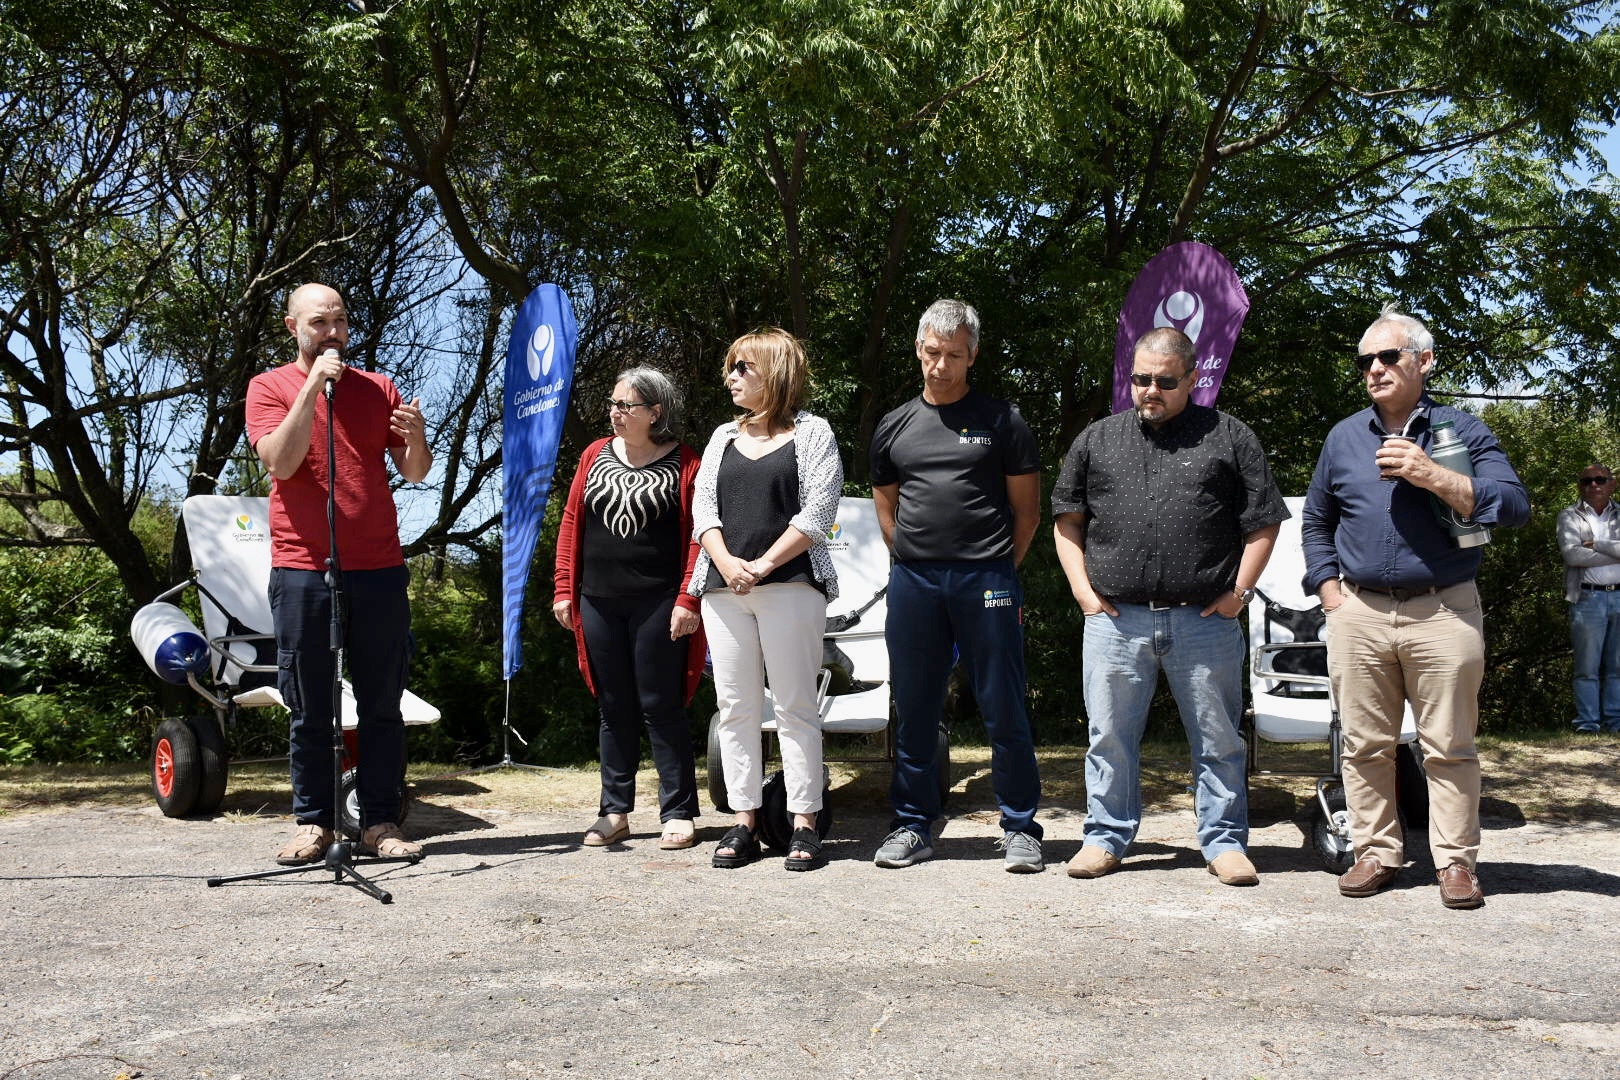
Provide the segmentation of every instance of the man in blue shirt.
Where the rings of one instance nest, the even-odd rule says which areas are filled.
[[[1340,880],[1341,895],[1368,897],[1391,884],[1404,862],[1403,839],[1396,811],[1395,753],[1406,700],[1411,700],[1428,777],[1430,846],[1445,907],[1474,909],[1484,902],[1475,871],[1479,839],[1480,771],[1475,747],[1478,695],[1484,672],[1483,616],[1474,581],[1482,555],[1478,547],[1458,547],[1432,507],[1435,498],[1457,513],[1487,527],[1522,525],[1529,517],[1528,495],[1493,434],[1477,418],[1428,398],[1423,385],[1434,364],[1433,338],[1421,322],[1388,306],[1364,333],[1355,359],[1373,406],[1337,423],[1325,441],[1301,516],[1307,591],[1318,593],[1327,617],[1329,673],[1343,728],[1342,770],[1357,862]],[[1466,477],[1435,462],[1428,454],[1434,425],[1449,421],[1467,448],[1475,476]]]

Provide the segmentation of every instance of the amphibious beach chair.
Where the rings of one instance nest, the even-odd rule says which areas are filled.
[[[277,685],[278,666],[269,604],[270,550],[267,498],[207,495],[188,497],[181,510],[194,568],[192,577],[169,589],[134,614],[130,636],[149,667],[168,683],[190,685],[208,706],[208,712],[163,720],[155,733],[150,762],[151,788],[159,808],[171,818],[215,811],[226,791],[231,759],[226,734],[235,727],[239,709],[283,705]],[[358,836],[359,807],[354,775],[356,710],[348,681],[343,682],[343,724],[345,735],[343,829]],[[437,722],[440,711],[406,690],[400,705],[406,725]],[[175,601],[194,588],[205,628],[201,631]]]
[[[1270,560],[1260,579],[1249,608],[1251,727],[1247,732],[1250,776],[1261,774],[1259,742],[1329,744],[1329,771],[1317,778],[1308,829],[1312,845],[1328,869],[1342,875],[1354,862],[1340,761],[1342,749],[1339,717],[1328,677],[1325,619],[1318,599],[1303,592],[1304,563],[1300,527],[1304,498],[1285,498],[1291,517],[1283,522]],[[1407,703],[1396,757],[1399,807],[1405,827],[1418,830],[1427,826],[1428,798],[1413,714]]]

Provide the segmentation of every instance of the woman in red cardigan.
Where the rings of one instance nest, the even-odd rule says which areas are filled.
[[[685,709],[702,673],[706,648],[696,598],[687,594],[699,547],[692,539],[692,493],[700,458],[675,434],[679,395],[670,379],[653,368],[635,367],[618,374],[608,409],[614,435],[591,444],[582,454],[565,506],[557,546],[553,616],[575,635],[581,673],[598,701],[602,793],[599,817],[583,836],[584,846],[603,847],[618,844],[629,836],[642,724],[646,723],[660,786],[661,849],[691,847],[698,805],[693,746]]]

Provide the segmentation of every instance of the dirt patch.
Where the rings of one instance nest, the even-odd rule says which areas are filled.
[[[1395,889],[1368,900],[1342,900],[1304,840],[1302,780],[1257,776],[1251,852],[1264,877],[1256,889],[1225,889],[1203,870],[1182,791],[1188,779],[1167,753],[1138,842],[1121,872],[1092,882],[1067,879],[1060,866],[1079,846],[1078,751],[1048,752],[1047,872],[1023,877],[1002,872],[986,763],[959,751],[951,812],[934,861],[896,872],[873,868],[869,855],[887,826],[881,765],[840,773],[831,865],[813,874],[785,874],[777,857],[734,872],[707,865],[724,820],[705,817],[693,851],[659,852],[655,814],[638,811],[629,843],[601,851],[577,845],[596,808],[590,770],[419,776],[411,831],[428,844],[422,864],[373,871],[397,899],[384,908],[319,871],[289,879],[205,889],[205,875],[262,868],[287,831],[285,782],[276,766],[234,776],[228,812],[197,821],[163,819],[136,777],[59,777],[23,792],[17,772],[0,773],[0,899],[8,926],[0,950],[9,978],[0,1006],[0,1078],[486,1077],[1021,1076],[1076,1074],[1117,1077],[1613,1076],[1620,1040],[1613,1003],[1620,998],[1620,847],[1614,833],[1620,746],[1593,743],[1554,747],[1542,757],[1491,747],[1482,876],[1490,900],[1475,913],[1443,910],[1421,836]]]

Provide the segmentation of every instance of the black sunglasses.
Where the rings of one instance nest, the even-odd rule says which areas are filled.
[[[747,375],[755,366],[752,362],[740,359],[733,362],[728,369],[728,374]]]
[[[1369,371],[1374,361],[1378,361],[1386,368],[1395,366],[1400,362],[1402,352],[1411,352],[1416,354],[1417,350],[1409,348],[1390,348],[1371,353],[1356,354],[1355,363],[1360,372],[1365,373]]]
[[[1612,481],[1613,476],[1583,476],[1579,478],[1579,485],[1599,485],[1606,484]]]
[[[1155,385],[1162,391],[1169,391],[1178,387],[1185,380],[1186,375],[1177,377],[1167,376],[1155,376],[1142,373],[1131,373],[1130,378],[1131,384],[1139,388],[1146,388],[1151,385]]]

